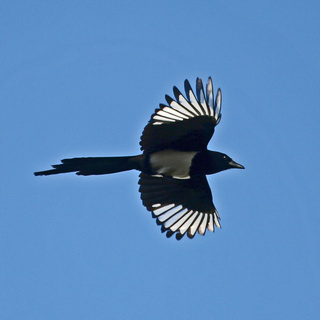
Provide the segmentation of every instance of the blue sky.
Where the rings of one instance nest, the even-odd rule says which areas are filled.
[[[316,1],[138,1],[27,1],[3,1],[0,5],[0,106],[1,175],[0,210],[0,319],[314,319],[318,319],[320,288],[319,142],[320,14],[320,4]],[[46,169],[63,158],[82,156],[133,155],[139,153],[139,137],[154,110],[175,85],[182,90],[184,80],[189,79],[193,87],[198,76],[204,80],[212,75],[215,88],[223,89],[222,119],[209,145],[210,149],[224,152],[245,166],[247,170],[232,170],[208,177],[223,229],[193,239],[183,238],[180,242],[166,238],[142,204],[138,190],[138,171],[98,177],[79,177],[73,174],[47,177],[34,177],[32,172]]]

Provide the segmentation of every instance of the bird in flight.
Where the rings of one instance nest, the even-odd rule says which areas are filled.
[[[142,134],[140,143],[142,154],[134,156],[108,157],[85,157],[60,160],[62,164],[52,165],[53,169],[33,173],[37,176],[74,172],[78,175],[101,175],[131,170],[135,169],[141,171],[139,178],[139,189],[143,204],[161,226],[162,231],[170,238],[174,233],[179,241],[186,233],[189,238],[193,238],[197,232],[201,235],[205,234],[206,230],[213,232],[215,227],[220,228],[220,217],[213,203],[211,191],[205,175],[213,174],[232,168],[245,169],[242,165],[238,164],[225,154],[207,149],[207,145],[213,134],[216,126],[220,122],[222,97],[221,90],[218,89],[215,99],[211,76],[209,77],[205,91],[201,79],[197,78],[195,95],[187,79],[184,84],[186,95],[184,96],[177,88],[173,87],[174,99],[167,95],[165,97],[167,105],[161,104],[152,115]]]

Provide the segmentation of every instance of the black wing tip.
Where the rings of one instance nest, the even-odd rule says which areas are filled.
[[[202,79],[198,77],[196,79],[196,83],[197,87],[203,87]]]
[[[165,97],[165,99],[169,105],[170,105],[172,101],[174,101],[170,96],[166,94]]]
[[[161,231],[162,233],[166,233],[166,237],[169,238],[171,238],[174,234],[176,235],[176,239],[179,240],[184,236],[180,234],[182,233],[180,233],[175,231],[173,231],[169,228],[167,228],[157,219],[156,221],[158,225],[161,225]]]
[[[177,234],[176,232],[176,238],[177,240],[181,240],[185,234],[186,233],[182,234],[178,232]]]
[[[188,90],[192,90],[190,83],[188,79],[187,78],[184,82],[185,91],[187,92]]]
[[[179,89],[175,86],[173,88],[173,92],[176,93],[180,94],[181,93]]]
[[[178,102],[179,100],[179,96],[183,94],[181,92],[175,85],[173,88],[173,92],[175,97]]]
[[[171,238],[174,234],[174,232],[170,230],[168,232],[167,230],[166,236],[167,238]]]
[[[163,222],[162,222],[157,219],[156,220],[156,224],[160,226],[161,226],[161,233],[166,233],[166,237],[169,238],[171,238],[174,234],[176,239],[177,240],[181,240],[184,236],[186,233],[189,239],[193,239],[195,236],[197,232],[192,235],[189,231],[183,234],[178,231],[172,231],[171,229],[164,226]],[[153,212],[151,212],[153,216],[153,218],[158,218],[154,216]]]

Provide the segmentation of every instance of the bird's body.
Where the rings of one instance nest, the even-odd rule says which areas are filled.
[[[179,240],[186,232],[191,239],[197,231],[202,236],[206,230],[214,231],[214,225],[220,227],[219,216],[213,204],[210,188],[207,182],[206,175],[215,173],[232,168],[244,168],[223,153],[207,150],[207,145],[213,134],[215,127],[221,119],[221,92],[219,88],[214,101],[212,81],[209,77],[205,95],[201,79],[197,78],[196,96],[195,96],[188,81],[184,81],[187,100],[175,86],[174,90],[175,100],[166,95],[168,106],[160,104],[160,108],[156,109],[142,135],[140,144],[143,153],[136,156],[114,157],[78,158],[62,160],[62,164],[53,165],[53,169],[34,173],[37,175],[47,175],[71,172],[75,172],[79,175],[96,175],[113,173],[135,169],[141,171],[139,182],[142,202],[157,220],[157,224],[162,225],[162,230],[167,232],[167,237],[175,233]]]
[[[152,174],[158,174],[178,179],[185,179],[190,178],[190,170],[192,165],[192,161],[197,153],[194,151],[180,151],[169,149],[163,150],[152,153],[149,157],[149,163]]]

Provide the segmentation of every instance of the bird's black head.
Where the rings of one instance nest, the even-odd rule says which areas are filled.
[[[201,152],[197,154],[193,160],[191,170],[191,174],[203,173],[206,174],[212,174],[229,169],[234,168],[244,169],[244,167],[234,161],[227,155],[219,152],[206,150]]]
[[[244,166],[241,165],[232,160],[229,156],[223,153],[212,151],[208,151],[210,158],[210,172],[207,174],[211,174],[233,168],[244,169]]]

